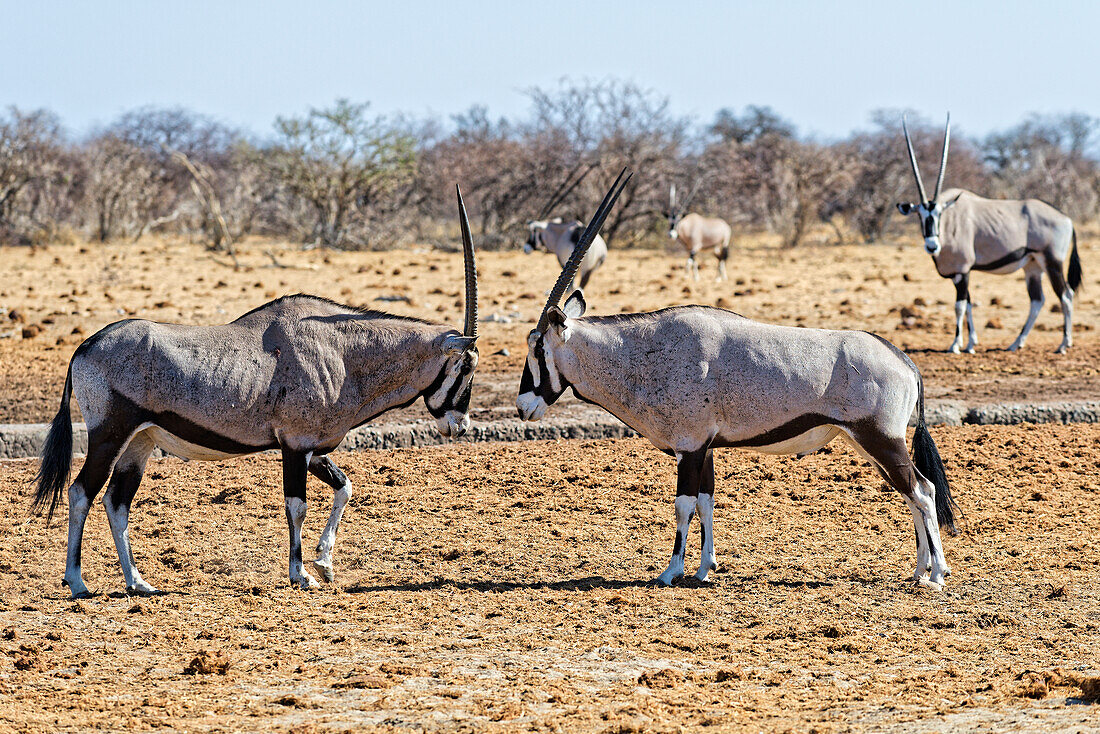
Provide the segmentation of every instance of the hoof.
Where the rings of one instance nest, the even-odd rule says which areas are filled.
[[[85,589],[85,590],[72,593],[71,598],[73,600],[81,600],[94,598],[96,595],[89,591]]]
[[[125,592],[127,596],[149,597],[166,595],[167,593],[146,584],[141,586],[127,587]]]
[[[1007,347],[1006,351],[1011,352],[1015,352],[1019,350],[1024,345],[1015,344],[1013,344],[1008,347]]]
[[[943,584],[935,582],[927,578],[922,578],[915,581],[914,586],[926,588],[934,591],[941,592],[943,589]]]
[[[332,566],[318,559],[312,562],[315,569],[321,576],[326,583],[333,583],[335,578]]]
[[[976,352],[976,348],[972,346],[970,346],[965,349],[965,353],[969,354],[973,354]]]
[[[320,589],[320,584],[309,574],[304,573],[299,579],[290,579],[291,586],[296,586],[304,590]]]
[[[1068,352],[1068,347],[1063,345],[1056,349],[1054,353],[1057,354],[1064,354]]]

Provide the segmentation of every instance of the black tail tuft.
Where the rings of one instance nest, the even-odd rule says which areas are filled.
[[[37,487],[31,511],[37,515],[48,502],[47,515],[47,526],[51,520],[69,480],[73,448],[72,428],[69,405],[72,391],[72,377],[70,364],[62,397],[60,409],[54,418],[41,452],[41,464],[35,479]]]
[[[919,378],[920,382],[919,407],[919,416],[913,440],[913,461],[921,475],[933,483],[935,490],[935,499],[939,526],[948,530],[953,536],[959,533],[955,523],[958,507],[953,499],[943,463],[933,439],[928,430],[925,419],[923,380]]]
[[[1076,229],[1073,230],[1073,242],[1070,256],[1067,280],[1068,284],[1075,294],[1079,292],[1083,276],[1082,268],[1078,253]]]

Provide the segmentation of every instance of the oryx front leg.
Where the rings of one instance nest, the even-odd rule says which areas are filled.
[[[1029,334],[1044,304],[1045,298],[1042,288],[1042,269],[1034,260],[1030,260],[1024,267],[1028,293],[1030,300],[1030,308],[1028,316],[1020,333],[1014,342],[1008,347],[1008,351],[1015,351],[1024,347]]]
[[[709,572],[718,568],[714,547],[713,525],[714,485],[713,453],[709,449],[706,454],[700,478],[696,509],[699,517],[701,550],[700,565],[694,577],[701,582],[707,582]]]
[[[706,449],[693,452],[676,454],[678,470],[677,485],[677,496],[675,502],[676,533],[673,552],[668,567],[655,581],[668,587],[673,581],[682,577],[684,573],[684,565],[689,527],[697,506],[700,479],[706,454]]]
[[[283,476],[285,507],[289,533],[289,577],[291,584],[299,586],[303,589],[317,588],[319,584],[303,567],[301,548],[301,533],[306,515],[306,482],[310,454],[283,448]]]
[[[334,489],[333,507],[316,549],[318,556],[313,565],[326,582],[334,582],[332,555],[339,525],[345,508],[352,495],[352,485],[344,473],[326,456],[314,456],[309,463],[309,471]]]
[[[976,344],[976,336],[974,332],[972,313],[972,307],[968,289],[969,273],[955,275],[952,279],[956,287],[956,300],[955,305],[956,327],[955,337],[948,351],[952,353],[960,353],[962,344],[964,323],[970,328],[966,352],[973,352]]]
[[[134,436],[125,451],[115,464],[114,470],[103,499],[104,506],[118,555],[128,594],[149,595],[158,594],[158,590],[143,580],[137,568],[129,535],[128,523],[131,504],[142,479],[147,460],[155,447],[153,441],[142,432]]]

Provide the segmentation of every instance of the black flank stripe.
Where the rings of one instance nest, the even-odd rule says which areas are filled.
[[[721,436],[716,436],[710,447],[758,447],[771,445],[795,438],[814,428],[825,425],[833,425],[842,426],[846,424],[826,416],[812,413],[797,417],[780,426],[750,438],[745,439],[731,440]]]
[[[1022,260],[1028,253],[1027,247],[1017,249],[990,263],[973,265],[972,268],[976,270],[983,271],[995,270]]]

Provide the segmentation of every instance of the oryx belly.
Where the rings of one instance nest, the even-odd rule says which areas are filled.
[[[173,434],[158,426],[151,424],[146,424],[146,434],[165,452],[184,459],[204,461],[214,461],[243,455],[238,453],[228,453],[189,442]]]
[[[790,439],[769,445],[753,447],[756,452],[779,455],[812,453],[825,446],[841,433],[841,429],[831,425],[823,425],[808,431]]]

